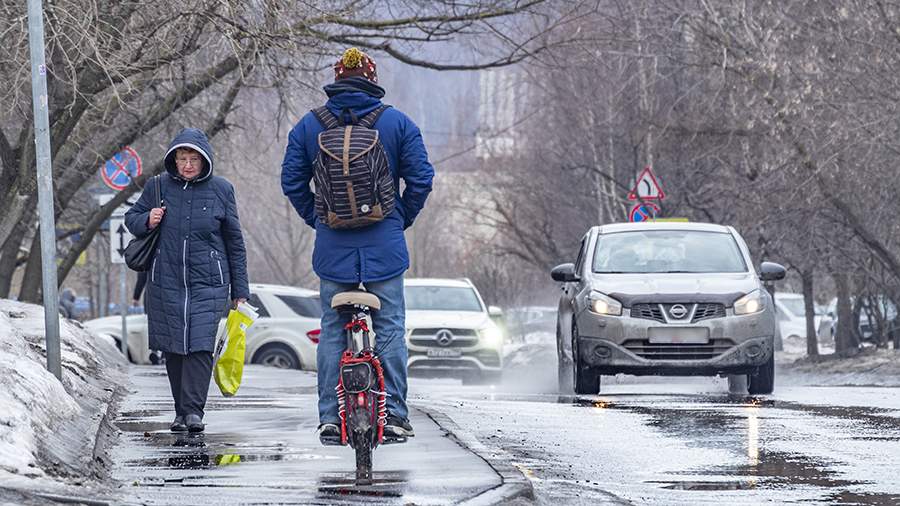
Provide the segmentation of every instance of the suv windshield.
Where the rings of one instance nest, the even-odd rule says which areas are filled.
[[[594,254],[593,269],[594,273],[743,273],[748,271],[742,255],[733,237],[726,233],[677,230],[653,230],[651,231],[633,231],[608,234],[599,236]]]
[[[405,293],[406,310],[447,311],[465,311],[482,312],[483,309],[474,289],[467,287],[420,286],[405,286]]]

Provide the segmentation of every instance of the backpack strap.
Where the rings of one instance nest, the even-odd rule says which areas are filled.
[[[325,130],[328,130],[340,126],[340,123],[337,117],[326,107],[322,105],[322,107],[310,110],[321,124]]]
[[[358,125],[367,128],[371,129],[380,117],[385,110],[392,106],[386,105],[382,105],[370,112],[361,119],[358,123]]]

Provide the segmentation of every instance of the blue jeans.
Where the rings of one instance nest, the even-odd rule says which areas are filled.
[[[405,340],[405,311],[403,275],[384,281],[363,283],[366,290],[380,298],[381,310],[371,311],[375,336],[375,351],[383,366],[387,396],[387,409],[390,415],[408,420],[407,395],[407,364],[408,352]],[[345,321],[331,306],[332,297],[337,293],[358,289],[358,284],[340,283],[320,279],[320,298],[323,312],[320,339],[317,349],[319,419],[321,423],[335,423],[339,421],[336,388],[339,378],[339,363],[346,346]]]

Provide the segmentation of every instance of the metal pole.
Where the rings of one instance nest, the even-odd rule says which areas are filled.
[[[126,359],[128,358],[127,345],[128,336],[127,329],[127,292],[127,273],[125,264],[120,264],[120,300],[121,306],[120,311],[122,322],[122,333],[121,346],[122,352]]]
[[[48,101],[46,77],[44,33],[41,0],[28,0],[29,39],[30,49],[35,141],[39,205],[42,263],[42,282],[45,317],[47,360],[47,367],[58,379],[62,380],[59,326],[55,223],[49,126]]]
[[[103,317],[107,316],[109,299],[108,266],[108,260],[104,252],[100,251],[98,255],[99,268],[99,317]]]

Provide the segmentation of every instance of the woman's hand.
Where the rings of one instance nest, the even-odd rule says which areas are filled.
[[[151,209],[149,218],[148,223],[148,229],[154,229],[161,222],[163,217],[165,213],[165,206],[160,208],[155,208]]]
[[[237,309],[238,305],[247,301],[247,299],[243,298],[233,299],[233,308],[236,309]]]

